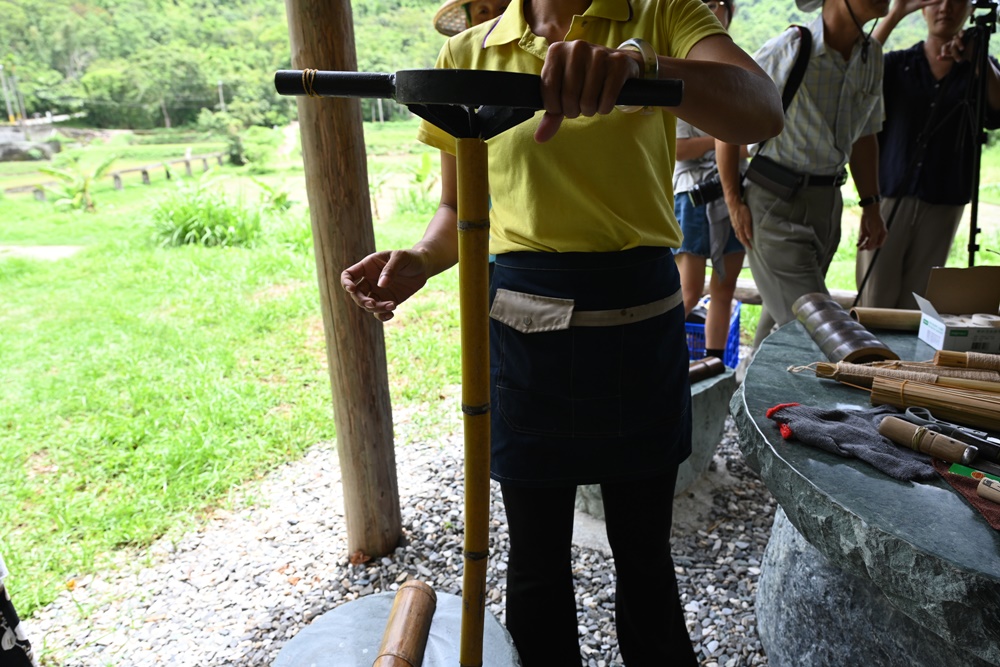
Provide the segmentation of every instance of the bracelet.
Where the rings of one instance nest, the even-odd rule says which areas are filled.
[[[644,66],[643,79],[658,79],[659,73],[659,63],[657,54],[652,45],[643,39],[635,38],[630,38],[617,47],[618,50],[637,51],[642,57]],[[645,113],[650,112],[648,107],[629,105],[616,105],[616,108],[625,113],[631,113],[641,110]]]
[[[882,201],[882,197],[879,193],[871,196],[860,199],[858,205],[863,208],[868,206],[874,204],[878,203]]]

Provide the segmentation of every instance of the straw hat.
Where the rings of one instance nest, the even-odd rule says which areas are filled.
[[[434,27],[442,34],[448,36],[453,36],[463,31],[469,27],[466,11],[464,5],[472,1],[470,0],[446,0],[437,11],[433,19]]]

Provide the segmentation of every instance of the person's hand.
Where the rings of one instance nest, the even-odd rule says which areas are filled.
[[[914,12],[922,10],[924,8],[940,3],[940,0],[895,0],[892,5],[890,12],[900,19]]]
[[[396,307],[419,290],[426,282],[428,276],[421,254],[412,250],[398,250],[373,253],[341,273],[341,285],[357,305],[369,312],[382,322],[392,319]]]
[[[640,54],[636,52],[610,49],[606,47],[579,40],[567,42],[556,42],[549,46],[541,74],[541,90],[545,113],[535,133],[535,140],[540,143],[547,141],[555,135],[563,119],[610,113],[614,108],[619,92],[627,79],[640,77],[644,74]]]
[[[859,231],[859,235],[857,247],[862,250],[873,250],[882,246],[886,240],[887,232],[884,221],[881,214],[880,207],[876,204],[863,208]]]
[[[951,60],[957,63],[973,57],[972,53],[973,49],[970,48],[968,53],[966,53],[967,48],[964,39],[965,31],[962,30],[950,40],[942,45],[938,58],[939,61]]]
[[[750,249],[753,234],[752,229],[752,216],[750,208],[742,201],[734,206],[729,204],[729,209],[731,225],[737,238],[746,249]]]

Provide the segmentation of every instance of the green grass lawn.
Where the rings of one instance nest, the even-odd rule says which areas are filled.
[[[82,246],[73,257],[56,261],[0,254],[0,282],[5,306],[0,312],[0,365],[5,371],[0,390],[0,522],[7,528],[0,537],[0,549],[12,573],[7,585],[24,616],[50,601],[69,581],[103,566],[118,548],[146,546],[159,536],[191,527],[206,511],[226,503],[232,488],[298,456],[311,445],[334,437],[332,402],[301,168],[289,168],[255,177],[271,187],[301,193],[289,213],[269,220],[262,239],[253,249],[196,247],[162,248],[152,241],[149,212],[176,187],[165,180],[115,191],[109,182],[95,187],[96,213],[62,211],[24,195],[0,200],[0,245],[28,246],[67,245]],[[460,381],[455,270],[433,279],[419,297],[401,307],[399,318],[385,328],[394,406],[441,400],[442,389]],[[396,216],[375,222],[380,248],[412,243],[422,231],[425,220]],[[220,194],[254,205],[262,190],[237,168],[224,168],[211,175]],[[430,427],[439,411],[416,411],[416,423]]]

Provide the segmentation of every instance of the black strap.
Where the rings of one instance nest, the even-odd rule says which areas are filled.
[[[783,114],[787,111],[801,84],[810,59],[812,44],[812,36],[809,28],[799,25],[794,25],[790,27],[798,28],[800,35],[800,44],[796,59],[782,93]],[[757,156],[766,140],[758,143]]]
[[[790,105],[800,86],[805,74],[811,54],[812,42],[812,36],[810,30],[806,27],[798,25],[792,25],[800,31],[800,45],[797,57],[784,88],[782,97],[783,111],[787,112]]]

